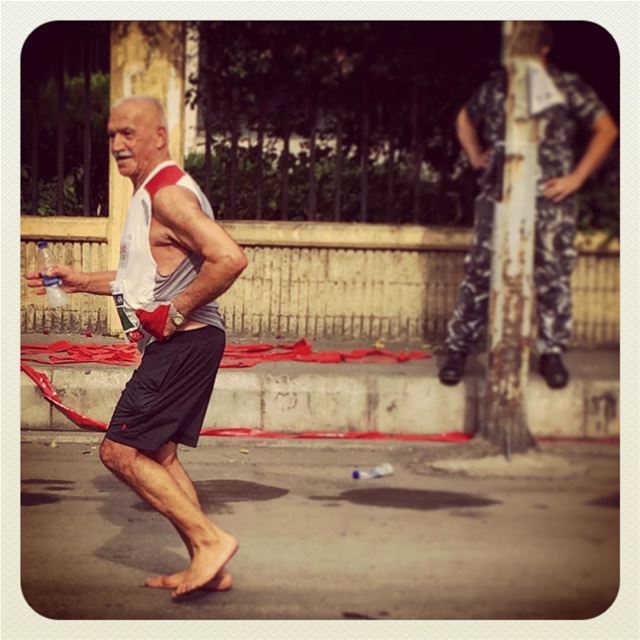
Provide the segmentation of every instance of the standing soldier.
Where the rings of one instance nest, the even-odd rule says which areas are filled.
[[[560,355],[569,343],[571,322],[571,299],[570,276],[578,254],[574,246],[577,218],[577,203],[575,194],[605,159],[618,135],[617,127],[593,90],[576,75],[559,71],[547,60],[553,37],[549,25],[544,25],[540,37],[540,60],[554,86],[555,101],[537,115],[539,136],[538,166],[538,194],[536,200],[535,265],[534,277],[537,294],[538,337],[535,347],[539,357],[539,371],[551,388],[562,388],[568,383],[569,375]],[[465,259],[465,275],[459,289],[458,300],[448,327],[446,359],[439,372],[441,383],[454,386],[462,379],[466,360],[487,320],[491,264],[493,214],[495,202],[501,198],[501,179],[505,132],[507,81],[506,70],[502,69],[491,75],[458,114],[456,124],[458,138],[473,168],[483,172],[480,179],[481,190],[476,200],[472,247]],[[579,124],[592,132],[589,143],[578,163],[574,165],[572,145]]]

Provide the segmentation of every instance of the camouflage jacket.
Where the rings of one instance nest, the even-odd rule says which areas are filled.
[[[541,181],[569,174],[574,166],[574,141],[579,125],[589,129],[596,118],[605,112],[605,108],[594,91],[577,74],[561,72],[550,64],[546,69],[566,103],[551,106],[536,116],[539,124],[539,138],[538,159]],[[496,192],[497,175],[501,170],[499,149],[505,135],[505,105],[507,86],[507,76],[505,68],[492,73],[464,106],[478,132],[481,144],[492,151],[492,161],[488,169],[480,179],[483,194],[500,197]]]

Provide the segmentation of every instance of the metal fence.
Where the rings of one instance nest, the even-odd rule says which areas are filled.
[[[108,22],[50,22],[36,29],[25,42],[21,62],[22,168],[22,213],[27,215],[42,214],[95,216],[108,214],[108,192],[106,186],[108,159],[106,139],[106,121],[109,105],[109,46],[110,28]]]

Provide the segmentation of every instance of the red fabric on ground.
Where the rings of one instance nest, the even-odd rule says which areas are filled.
[[[50,344],[22,344],[21,349],[21,361],[37,362],[43,364],[64,364],[91,363],[130,366],[139,362],[140,356],[135,345],[131,344],[106,344],[88,343],[76,344],[66,341],[58,341]]]
[[[411,360],[430,358],[433,354],[421,351],[409,352],[396,352],[377,349],[356,349],[349,352],[334,351],[314,352],[311,344],[305,338],[293,343],[278,344],[227,345],[220,368],[243,368],[252,367],[262,362],[273,361],[292,361],[326,363],[358,362],[401,363]],[[129,366],[139,363],[140,355],[134,344],[104,344],[90,343],[76,344],[62,340],[48,344],[23,344],[21,348],[21,360],[43,364],[63,364],[90,363]]]

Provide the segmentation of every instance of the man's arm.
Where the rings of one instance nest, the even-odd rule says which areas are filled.
[[[604,161],[618,136],[618,129],[613,120],[607,113],[602,113],[594,122],[592,126],[593,133],[586,150],[573,171],[568,175],[548,180],[544,184],[544,196],[555,202],[559,202],[573,193],[579,190],[586,181]]]
[[[47,275],[61,277],[63,290],[68,293],[86,293],[100,295],[111,295],[110,282],[116,278],[116,271],[93,272],[83,272],[75,271],[72,267],[64,265],[57,265],[48,270]],[[43,295],[47,292],[39,272],[31,272],[26,274],[27,286],[35,289],[36,294]]]
[[[488,150],[483,150],[479,140],[477,132],[466,108],[463,107],[458,114],[456,121],[456,130],[457,136],[467,156],[472,167],[477,170],[486,168],[488,164]]]
[[[173,301],[177,310],[187,317],[196,309],[217,298],[229,288],[249,263],[243,251],[223,229],[203,212],[194,194],[188,190],[178,186],[169,186],[159,190],[153,199],[153,214],[157,221],[166,227],[170,239],[189,251],[203,257],[204,261],[198,275]]]

